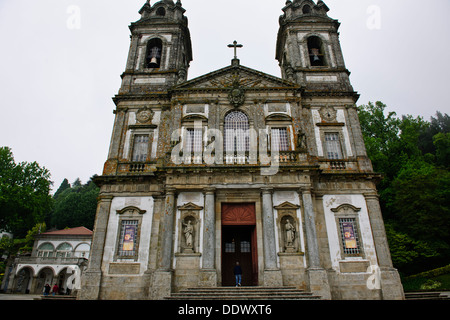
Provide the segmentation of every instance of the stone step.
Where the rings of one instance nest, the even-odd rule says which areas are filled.
[[[446,295],[442,294],[442,292],[406,292],[405,295],[405,300],[450,300],[450,297]]]
[[[42,296],[41,295],[40,300],[66,300],[64,301],[73,300],[77,300],[77,296],[67,295],[58,295],[52,296],[54,295],[49,295],[47,296]]]
[[[320,296],[314,296],[312,293],[292,287],[241,287],[237,288],[233,287],[219,287],[215,288],[189,288],[176,293],[172,293],[171,296],[166,298],[169,300],[310,300],[314,299],[315,300],[320,299]]]

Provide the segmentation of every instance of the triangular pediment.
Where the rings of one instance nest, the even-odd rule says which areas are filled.
[[[289,202],[285,202],[279,205],[274,207],[275,209],[279,210],[283,210],[296,209],[300,208],[300,206],[293,204]]]
[[[292,89],[299,88],[299,85],[289,81],[240,65],[234,66],[232,65],[190,80],[178,85],[173,89],[177,90],[200,89],[212,89],[227,90],[233,87],[237,78],[239,86],[246,89],[272,89],[276,88],[283,89]]]
[[[189,210],[194,211],[201,210],[204,208],[202,207],[197,205],[191,202],[187,203],[182,206],[179,206],[178,209],[181,210]]]

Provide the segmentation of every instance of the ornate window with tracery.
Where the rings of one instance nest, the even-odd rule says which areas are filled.
[[[226,153],[242,152],[249,151],[249,121],[247,116],[242,112],[238,111],[234,111],[227,114],[225,118],[224,129],[224,148]]]

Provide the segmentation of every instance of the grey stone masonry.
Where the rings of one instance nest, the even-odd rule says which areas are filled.
[[[264,233],[264,246],[265,268],[268,270],[274,270],[278,269],[277,266],[275,242],[272,240],[275,239],[275,234],[273,214],[273,208],[272,195],[273,189],[269,188],[262,188],[262,209]]]
[[[203,258],[202,264],[203,262],[202,268],[208,270],[214,269],[215,253],[215,236],[216,238],[215,229],[215,188],[206,188],[205,191],[205,220],[203,236],[204,241],[202,258]]]
[[[329,9],[323,1],[303,0],[286,1],[280,18],[275,57],[281,67],[281,78],[244,66],[236,56],[228,66],[189,80],[187,74],[193,55],[188,21],[180,1],[165,0],[145,3],[140,12],[141,18],[130,25],[131,39],[129,55],[118,94],[113,99],[116,106],[109,151],[102,175],[94,180],[101,190],[99,199],[89,267],[83,278],[80,299],[163,299],[191,287],[213,288],[235,285],[232,271],[236,262],[240,261],[246,286],[265,287],[293,286],[325,299],[404,299],[399,273],[393,267],[376,188],[381,175],[374,172],[364,144],[356,106],[359,96],[350,83],[339,40],[339,22],[327,16]]]

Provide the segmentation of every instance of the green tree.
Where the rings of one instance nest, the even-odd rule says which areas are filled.
[[[442,132],[433,136],[433,145],[435,146],[436,150],[436,164],[443,167],[448,168],[450,167],[450,133],[442,133]]]
[[[7,147],[0,147],[0,225],[6,230],[13,233],[15,237],[24,237],[27,231],[31,229],[35,224],[43,221],[46,213],[50,211],[52,206],[52,199],[50,194],[50,190],[52,183],[50,180],[50,172],[46,169],[40,167],[38,163],[34,162],[30,163],[24,162],[16,164],[11,149]]]
[[[440,133],[450,133],[450,118],[447,114],[443,114],[437,110],[435,117],[431,117],[430,124],[428,128],[425,132],[421,134],[419,141],[419,147],[424,155],[430,154],[431,155],[436,155],[436,147],[433,141],[433,137]]]
[[[438,257],[439,253],[423,241],[415,240],[406,233],[398,231],[394,225],[394,223],[386,223],[385,226],[393,264],[400,270],[409,274],[417,273],[422,270],[424,265],[428,259]]]
[[[73,227],[84,226],[90,229],[93,228],[97,204],[97,200],[99,189],[93,182],[91,178],[84,186],[78,178],[79,183],[74,183],[71,188],[68,188],[61,192],[55,200],[54,209],[51,216],[50,222],[52,226],[61,229],[68,227]]]
[[[371,101],[366,105],[359,106],[359,117],[368,156],[371,160],[376,171],[384,173],[388,179],[392,179],[398,169],[395,163],[393,166],[392,161],[396,157],[400,144],[400,125],[401,121],[396,116],[396,112],[390,112],[385,116],[386,105],[378,101],[374,105]]]
[[[393,197],[389,205],[395,211],[395,219],[402,225],[402,229],[416,239],[420,239],[432,242],[435,241],[442,241],[450,243],[450,172],[423,161],[411,161],[406,163],[395,179],[392,184],[392,190]]]
[[[404,273],[423,271],[433,266],[437,267],[450,262],[450,175],[448,170],[450,149],[449,137],[445,131],[450,128],[450,118],[439,112],[429,122],[420,117],[404,115],[399,119],[394,112],[386,113],[386,105],[380,102],[360,107],[359,112],[361,126],[369,158],[373,161],[374,170],[383,174],[383,178],[377,187],[380,194],[380,203],[384,217],[394,265]]]
[[[64,190],[72,188],[71,187],[71,186],[66,177],[61,184],[60,186],[55,193],[53,197],[55,199],[59,198],[58,197]]]

